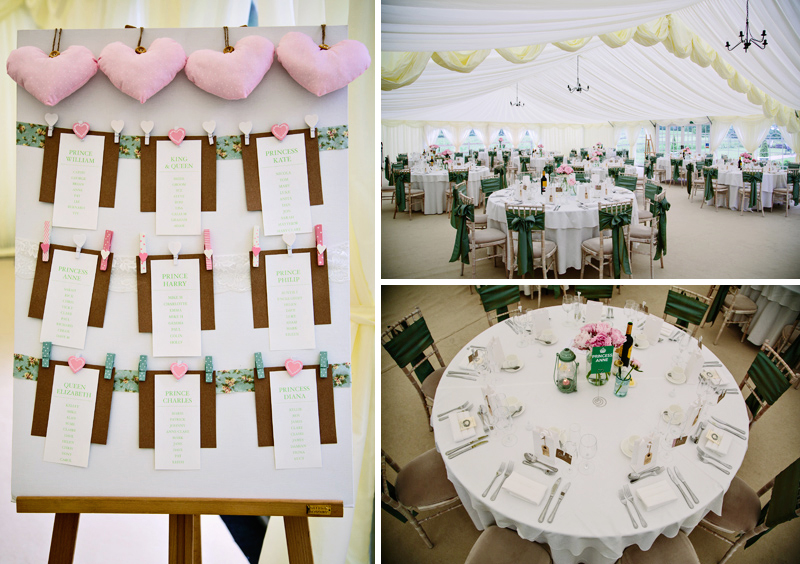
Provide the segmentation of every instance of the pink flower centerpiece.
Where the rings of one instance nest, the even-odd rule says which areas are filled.
[[[625,335],[620,331],[614,328],[608,323],[585,324],[581,329],[578,335],[574,338],[573,345],[580,350],[591,350],[592,347],[610,346],[619,347],[625,343]]]
[[[572,167],[567,164],[563,164],[557,168],[555,172],[558,174],[564,174],[568,175],[570,174],[574,174],[574,171]]]
[[[750,163],[754,162],[754,160],[751,154],[747,152],[740,153],[740,157],[743,163]]]
[[[448,149],[441,153],[443,157],[448,158],[448,159],[452,157],[453,153],[453,152]]]

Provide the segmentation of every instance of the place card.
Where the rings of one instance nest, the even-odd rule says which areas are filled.
[[[534,452],[536,456],[548,458],[552,462],[555,458],[556,452],[558,448],[558,443],[549,430],[540,427],[536,427],[533,432]]]
[[[97,225],[101,186],[105,137],[88,134],[83,140],[73,134],[63,133],[60,138],[55,186],[53,217],[53,226],[70,228],[95,230]]]
[[[573,464],[572,463],[572,456],[568,453],[564,451],[561,449],[557,449],[556,452],[556,458],[561,460],[565,462],[569,465]]]
[[[271,350],[315,349],[314,314],[314,304],[310,262],[307,254],[302,253],[265,255],[270,344]]]
[[[187,373],[179,380],[172,374],[158,374],[154,376],[155,382],[155,470],[200,470],[201,429],[200,418],[200,374]]]
[[[201,141],[184,139],[179,146],[169,140],[157,141],[156,165],[156,235],[198,235],[202,233],[201,224]]]
[[[659,449],[659,441],[657,436],[645,436],[634,442],[632,449],[631,466],[633,470],[637,472],[657,466],[658,453]]]
[[[77,258],[75,252],[54,250],[46,296],[40,339],[41,342],[50,342],[54,345],[80,349],[84,348],[94,287],[98,256],[93,254],[81,253]]]
[[[56,365],[54,371],[43,459],[45,461],[87,468],[95,413],[99,370],[84,367],[74,374],[68,366]]]
[[[612,368],[614,348],[613,346],[605,346],[601,347],[592,347],[591,352],[591,358],[589,374],[599,374],[610,373]]]
[[[150,260],[150,266],[152,289],[152,311],[153,357],[185,357],[201,355],[201,329],[199,259],[179,259],[176,264],[168,260]]]
[[[274,442],[275,464],[277,469],[322,467],[317,391],[316,371],[312,369],[303,369],[292,378],[287,371],[271,371],[270,376],[270,385]]]
[[[586,304],[585,319],[585,324],[595,324],[600,322],[602,317],[603,309],[603,305],[600,301],[588,300]]]
[[[259,178],[264,235],[276,235],[286,233],[303,233],[312,231],[309,190],[306,156],[305,134],[297,133],[288,135],[282,141],[274,137],[258,137],[257,142]]]

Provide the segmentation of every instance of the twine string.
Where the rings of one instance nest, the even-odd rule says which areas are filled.
[[[223,53],[229,53],[234,51],[234,49],[229,43],[229,30],[228,26],[224,26],[223,28],[224,30],[224,34],[225,48],[223,49]]]
[[[321,24],[322,32],[322,43],[318,47],[322,50],[329,50],[329,45],[325,44],[326,24]]]
[[[61,36],[64,28],[54,28],[54,34],[53,43],[49,57],[54,58],[60,54],[60,46]]]

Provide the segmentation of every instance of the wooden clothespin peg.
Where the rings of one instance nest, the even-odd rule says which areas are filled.
[[[325,351],[321,351],[319,360],[320,370],[320,378],[327,378],[328,368],[328,353]]]
[[[115,353],[107,353],[104,372],[104,379],[111,379],[113,371],[115,360]]]
[[[114,139],[114,143],[119,143],[120,139],[120,134],[124,127],[124,121],[120,120],[112,120],[111,123],[111,127],[115,134]]]
[[[292,247],[296,239],[296,233],[285,233],[281,236],[283,240],[287,246],[288,255],[292,255]]]
[[[44,228],[43,241],[41,244],[42,254],[42,258],[43,262],[47,262],[49,259],[50,237],[50,221],[45,220],[44,224]]]
[[[111,244],[113,235],[113,231],[109,230],[105,231],[103,247],[101,251],[101,262],[100,267],[101,271],[105,271],[107,268],[107,263],[110,252]]]
[[[305,123],[309,126],[310,130],[310,137],[315,139],[316,133],[316,126],[318,122],[318,115],[315,114],[305,115]]]
[[[210,237],[210,230],[205,228],[204,232],[204,251],[206,266],[206,270],[213,270],[213,259],[212,261],[213,250],[211,246]]]
[[[326,248],[323,242],[323,233],[321,224],[317,224],[315,228],[316,248],[318,252],[317,258],[317,262],[318,266],[324,266],[324,255]]]
[[[138,382],[144,382],[146,377],[147,365],[147,355],[140,355],[139,359],[138,370]]]
[[[216,123],[213,119],[209,121],[202,122],[202,128],[206,131],[208,135],[209,145],[214,145],[214,134]]]
[[[173,265],[176,266],[178,265],[179,255],[181,248],[181,243],[177,241],[173,241],[169,243],[168,248],[173,256]]]
[[[256,352],[255,357],[256,375],[258,379],[262,379],[265,377],[264,372],[264,367],[262,355],[260,352]]]
[[[140,126],[143,131],[145,135],[144,144],[149,146],[150,134],[153,129],[154,125],[154,121],[141,121]]]
[[[252,252],[253,254],[252,266],[257,268],[259,265],[260,251],[261,253],[260,242],[260,230],[258,226],[255,226],[253,230]]]
[[[239,127],[240,131],[244,134],[244,145],[249,145],[250,139],[250,134],[252,130],[252,124],[251,120],[246,122],[240,122]]]
[[[81,254],[82,248],[85,244],[86,240],[86,234],[77,234],[73,236],[73,240],[76,246],[76,250],[75,259],[79,259]]]
[[[42,352],[41,367],[48,368],[50,364],[50,358],[52,347],[52,343],[46,341],[42,343]]]
[[[212,356],[205,356],[205,382],[210,384],[213,380],[213,363]]]
[[[139,254],[138,254],[140,261],[140,273],[145,274],[147,271],[147,266],[146,260],[148,256],[146,249],[146,237],[144,233],[139,233]]]
[[[48,125],[47,136],[52,138],[54,127],[58,120],[58,115],[54,113],[46,113],[45,116],[45,120]]]

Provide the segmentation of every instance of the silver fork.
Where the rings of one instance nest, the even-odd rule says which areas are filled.
[[[621,502],[626,508],[634,528],[638,529],[638,524],[635,520],[632,513],[629,508],[627,502],[623,489],[618,491],[618,496]]]
[[[507,465],[505,473],[497,489],[490,498],[493,502],[495,500],[503,484],[513,471],[514,463],[513,461],[509,461],[508,465]]]
[[[486,489],[482,494],[482,497],[486,497],[491,488],[498,476],[500,476],[503,472],[505,468],[505,462],[502,462],[500,466],[492,480],[489,485]]]
[[[644,518],[635,503],[634,500],[631,489],[629,484],[624,484],[623,489],[625,496],[634,508],[636,512],[643,527],[647,527],[648,526]]]

